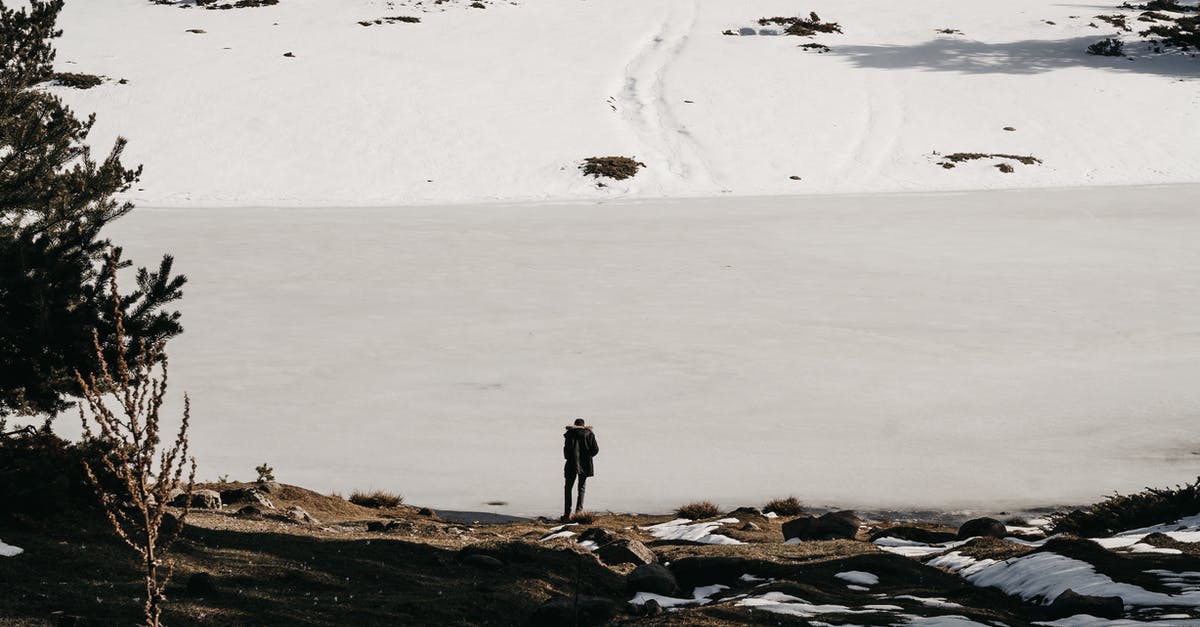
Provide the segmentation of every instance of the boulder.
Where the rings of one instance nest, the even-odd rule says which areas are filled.
[[[371,521],[367,523],[366,530],[369,532],[383,532],[387,531],[390,523],[382,521]]]
[[[617,540],[600,547],[596,552],[599,558],[608,565],[612,565],[628,563],[641,565],[657,562],[657,558],[653,552],[640,542],[635,540]]]
[[[615,617],[619,611],[619,605],[611,599],[585,595],[551,598],[540,606],[534,613],[531,620],[532,625],[539,627],[561,627],[567,625],[575,625],[586,627],[601,625]]]
[[[186,588],[189,594],[201,596],[212,596],[218,593],[215,581],[211,574],[204,572],[199,572],[190,576],[187,582]]]
[[[917,527],[900,526],[878,530],[869,535],[872,542],[882,537],[889,537],[932,544],[954,541],[957,537],[955,533],[933,531]]]
[[[220,496],[223,502],[227,504],[238,503],[243,503],[257,506],[263,509],[274,509],[274,505],[266,495],[265,493],[256,488],[231,488],[220,492]]]
[[[284,515],[289,521],[301,524],[311,524],[316,525],[321,524],[319,520],[312,516],[300,506],[292,506],[282,511]]]
[[[663,613],[663,609],[657,600],[651,599],[642,604],[642,615],[649,617],[656,616]]]
[[[982,517],[967,521],[960,526],[957,535],[957,539],[966,539],[972,537],[984,537],[1003,538],[1009,535],[1006,527],[1004,523],[996,519],[988,517]]]
[[[282,491],[283,485],[275,481],[257,481],[254,485],[257,489],[268,494],[276,494]]]
[[[626,582],[629,592],[648,592],[668,596],[674,593],[677,587],[676,579],[673,573],[666,567],[658,563],[640,565],[627,575]]]
[[[238,510],[235,514],[236,517],[252,520],[261,520],[264,515],[264,511],[256,505],[248,505]]]
[[[504,567],[503,562],[496,558],[485,554],[471,554],[463,558],[463,563],[483,570],[498,570]]]
[[[1099,618],[1115,619],[1123,617],[1124,612],[1124,602],[1120,596],[1092,596],[1079,594],[1070,589],[1066,589],[1046,608],[1052,619],[1058,619],[1083,614]]]
[[[803,541],[839,539],[854,539],[862,522],[853,511],[846,510],[837,512],[829,512],[818,517],[810,516],[804,516],[785,522],[782,526],[782,531],[785,539],[797,539]]]
[[[217,491],[206,489],[195,489],[190,496],[190,505],[192,509],[210,509],[214,510],[221,509],[222,505],[221,495]],[[188,505],[189,495],[185,493],[180,493],[173,498],[171,505],[178,507],[184,507]]]
[[[611,532],[602,528],[596,527],[592,527],[582,532],[578,537],[578,541],[592,541],[599,547],[615,541],[619,538]]]

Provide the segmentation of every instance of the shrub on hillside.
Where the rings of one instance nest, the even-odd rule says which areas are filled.
[[[1142,37],[1153,36],[1160,37],[1163,45],[1177,47],[1186,52],[1192,49],[1200,49],[1200,16],[1191,15],[1177,18],[1166,24],[1157,24],[1152,26],[1147,30],[1139,33]]]
[[[619,180],[623,180],[635,176],[639,169],[647,165],[632,158],[621,156],[608,156],[604,157],[591,157],[584,159],[584,163],[580,166],[584,174],[592,176],[596,178],[603,177]]]
[[[1165,489],[1148,488],[1141,492],[1130,495],[1115,494],[1107,499],[1084,510],[1076,510],[1066,513],[1059,513],[1051,516],[1051,530],[1055,533],[1071,533],[1086,537],[1106,536],[1121,531],[1172,522],[1184,517],[1200,514],[1200,477],[1196,482]]]
[[[694,520],[714,517],[722,513],[717,505],[709,501],[697,501],[681,506],[676,510],[676,514],[680,517]]]
[[[399,495],[380,490],[376,490],[371,492],[364,492],[356,491],[352,493],[348,500],[352,503],[363,507],[374,508],[391,508],[396,507],[402,504],[404,499]]]
[[[842,33],[842,29],[838,23],[823,22],[815,12],[810,12],[809,18],[793,17],[779,17],[763,18],[757,21],[762,26],[773,24],[786,27],[784,31],[785,35],[800,36],[810,36],[819,33]]]
[[[1113,38],[1107,38],[1087,46],[1087,53],[1099,56],[1123,56],[1123,41]]]
[[[75,516],[82,513],[101,519],[94,492],[85,474],[84,463],[97,467],[100,459],[110,451],[110,445],[97,440],[85,440],[79,443],[72,443],[58,437],[47,428],[38,429],[31,427],[5,432],[4,421],[0,421],[0,504],[0,518],[7,516],[32,516],[40,519],[52,515]],[[110,494],[123,494],[123,485],[109,473],[101,472],[98,477]]]
[[[804,513],[802,503],[795,496],[791,496],[781,499],[774,499],[767,503],[763,509],[764,513],[768,513],[773,512],[781,516],[797,516]]]
[[[62,86],[77,89],[89,89],[97,86],[103,83],[103,77],[95,75],[82,73],[55,72],[53,76],[54,82]]]

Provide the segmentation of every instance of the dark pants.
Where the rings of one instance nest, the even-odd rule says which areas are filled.
[[[572,496],[572,487],[578,477],[578,492],[574,511],[577,513],[582,511],[584,502],[585,492],[585,488],[587,477],[581,475],[569,474],[565,476],[564,505],[564,516],[568,516],[571,514]]]

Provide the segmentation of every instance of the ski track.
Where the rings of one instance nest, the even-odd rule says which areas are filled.
[[[665,95],[665,78],[672,61],[677,58],[688,42],[697,22],[699,0],[672,6],[659,29],[648,40],[625,68],[617,108],[626,123],[649,151],[649,159],[665,164],[665,169],[673,178],[692,187],[697,184],[714,186],[713,176],[701,153],[700,147],[687,128],[679,121]]]

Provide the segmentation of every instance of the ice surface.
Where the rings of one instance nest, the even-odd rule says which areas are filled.
[[[601,444],[588,505],[603,509],[662,512],[695,498],[736,506],[795,491],[809,500],[853,507],[992,507],[1093,501],[1107,493],[1175,483],[1194,472],[1194,411],[1199,377],[1200,217],[1194,206],[1197,186],[629,203],[321,210],[224,209],[136,210],[108,230],[131,258],[148,265],[166,250],[190,279],[180,306],[186,333],[171,342],[171,416],[177,416],[183,390],[192,394],[192,443],[205,477],[249,475],[266,458],[281,480],[323,491],[380,488],[402,490],[410,502],[460,510],[503,499],[512,513],[560,513],[562,424],[571,416],[587,416]],[[69,436],[75,424],[63,418],[55,426]],[[959,472],[983,461],[989,473]]]

